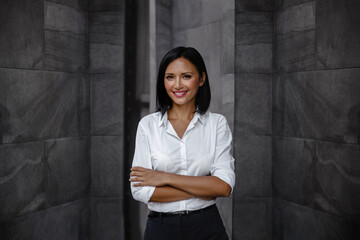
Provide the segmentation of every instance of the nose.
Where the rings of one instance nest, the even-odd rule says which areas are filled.
[[[179,87],[180,89],[182,85],[181,81],[181,78],[179,77],[177,77],[175,83],[175,88],[179,89]]]

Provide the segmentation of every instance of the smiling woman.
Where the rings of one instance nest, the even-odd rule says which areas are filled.
[[[171,99],[173,103],[179,105],[190,104],[191,106],[195,106],[195,101],[197,92],[199,87],[203,86],[205,79],[205,73],[202,73],[201,79],[196,68],[190,61],[183,57],[176,59],[167,66],[165,73],[165,79],[164,83],[167,93]]]
[[[231,154],[231,132],[224,116],[208,111],[210,100],[210,91],[209,80],[204,62],[198,51],[193,48],[178,47],[168,52],[160,63],[157,84],[157,99],[158,111],[143,118],[139,123],[137,131],[134,158],[130,175],[131,189],[134,198],[147,204],[150,210],[145,233],[145,239],[198,239],[228,239],[225,229],[215,204],[218,197],[228,197],[232,191],[235,182],[234,165],[234,159]]]

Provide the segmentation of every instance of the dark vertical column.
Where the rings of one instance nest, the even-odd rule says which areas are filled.
[[[125,44],[125,56],[126,60],[125,65],[125,77],[127,80],[125,84],[126,93],[125,98],[125,135],[125,144],[126,148],[124,153],[125,157],[125,170],[124,172],[125,176],[129,176],[134,151],[134,147],[137,124],[140,118],[141,104],[136,97],[136,86],[137,68],[136,64],[137,60],[137,24],[138,26],[137,17],[137,1],[127,0],[126,3],[126,7]],[[126,230],[125,235],[127,239],[140,239],[141,235],[139,225],[140,220],[139,217],[139,204],[132,197],[129,183],[127,180],[124,184],[126,197],[125,199],[126,209],[125,213],[126,225],[125,223]]]
[[[110,0],[106,1],[96,0],[89,1],[89,19],[90,43],[89,47],[90,61],[90,99],[91,121],[90,127],[91,139],[91,147],[90,151],[91,163],[91,207],[90,238],[95,240],[102,239],[125,239],[124,202],[124,182],[126,178],[124,175],[124,119],[125,79],[124,74],[125,16],[125,1],[119,0]]]
[[[233,227],[233,239],[246,239],[267,240],[272,238],[272,193],[271,189],[272,173],[272,166],[271,162],[272,156],[272,79],[273,57],[273,1],[259,1],[235,0],[235,13],[235,97],[234,152],[236,163],[236,185],[234,190]]]
[[[360,71],[360,54],[358,41],[360,41],[359,19],[360,1],[350,0],[345,1],[335,0],[328,1],[322,0],[304,1],[276,1],[276,31],[274,56],[276,73],[273,80],[274,101],[273,124],[274,140],[273,149],[273,239],[359,239],[360,185],[358,180],[360,176],[360,144],[359,140],[360,132],[359,114],[360,110],[360,85],[358,79]]]

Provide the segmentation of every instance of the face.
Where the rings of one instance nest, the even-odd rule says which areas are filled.
[[[201,78],[197,69],[195,65],[185,58],[181,57],[174,60],[168,65],[165,71],[165,76],[164,83],[167,93],[172,100],[174,105],[188,105],[195,106],[196,95],[199,87],[203,85],[205,81],[205,73],[202,73]]]

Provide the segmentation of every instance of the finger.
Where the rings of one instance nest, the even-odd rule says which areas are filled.
[[[133,177],[128,180],[131,182],[140,182],[144,181],[144,179],[140,177]]]
[[[146,186],[146,184],[139,182],[140,183],[135,183],[134,182],[133,187],[137,187]]]
[[[133,171],[144,171],[145,168],[137,166],[135,166],[130,169]]]
[[[130,176],[142,176],[142,172],[136,171],[134,171],[130,173]]]

